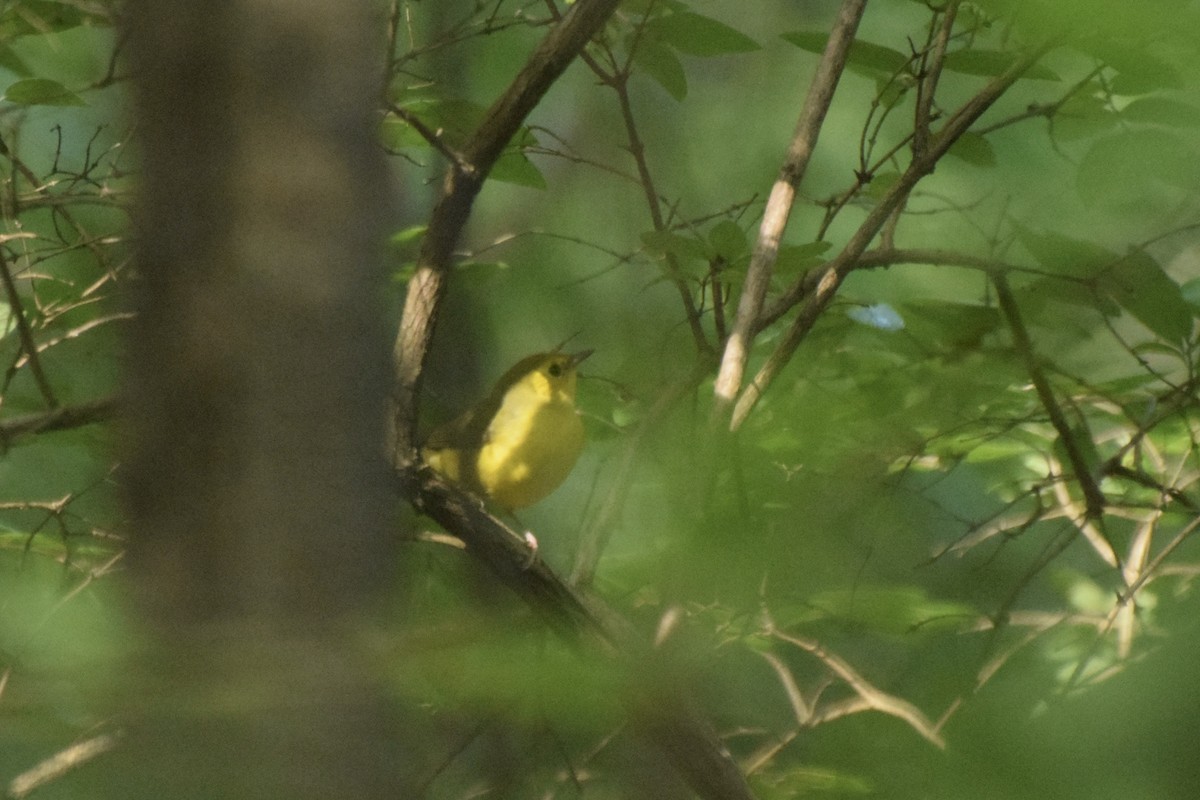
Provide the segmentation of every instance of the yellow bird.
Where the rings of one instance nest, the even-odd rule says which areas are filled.
[[[584,443],[584,428],[575,407],[577,366],[593,352],[588,350],[572,354],[555,351],[531,355],[518,361],[500,379],[485,398],[456,419],[432,431],[421,449],[425,462],[444,477],[509,512],[532,505],[548,495],[564,481],[578,459]]]

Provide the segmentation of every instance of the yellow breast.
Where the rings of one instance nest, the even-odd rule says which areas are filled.
[[[548,399],[541,392],[524,392],[518,388],[509,391],[487,430],[484,444],[479,452],[476,468],[478,482],[497,505],[512,510],[532,505],[548,495],[564,481],[578,459],[584,443],[584,428],[571,399],[555,395]]]

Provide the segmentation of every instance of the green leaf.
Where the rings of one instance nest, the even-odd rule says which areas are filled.
[[[549,186],[541,172],[520,149],[510,148],[504,152],[496,162],[489,174],[489,178],[498,181],[543,190]]]
[[[656,254],[663,254],[670,253],[678,257],[686,259],[698,259],[707,261],[712,255],[705,243],[694,238],[682,236],[669,231],[650,231],[642,234],[641,238],[644,245],[649,252]]]
[[[1166,202],[1168,198],[1163,197],[1163,184],[1180,188],[1190,195],[1200,183],[1200,156],[1188,141],[1170,132],[1156,128],[1123,131],[1096,141],[1079,163],[1076,186],[1085,203],[1116,209],[1129,208],[1144,208],[1147,203]]]
[[[85,101],[56,81],[42,78],[31,78],[18,81],[10,85],[6,91],[3,99],[15,104],[24,105],[72,106],[79,106],[86,105]]]
[[[1091,91],[1082,91],[1072,96],[1057,110],[1052,119],[1052,129],[1055,140],[1073,141],[1085,138],[1092,138],[1109,132],[1122,121],[1104,98],[1097,94],[1103,90],[1099,85],[1090,87]]]
[[[687,96],[687,80],[684,68],[673,50],[656,42],[648,41],[639,43],[635,52],[635,64],[650,77],[660,84],[675,100],[682,101]]]
[[[692,12],[680,12],[657,17],[648,22],[643,33],[651,40],[661,42],[689,55],[707,57],[733,53],[748,52],[761,49],[759,44],[741,32],[715,19]]]
[[[708,234],[708,241],[714,251],[730,265],[740,260],[748,254],[749,250],[745,232],[734,221],[726,219],[716,224]]]
[[[782,277],[794,277],[824,262],[821,255],[830,249],[832,243],[828,241],[816,241],[801,245],[785,245],[780,247],[777,257],[774,273]]]
[[[873,76],[880,72],[891,76],[905,71],[911,60],[910,56],[893,49],[865,41],[857,40],[851,45],[848,56],[848,65],[860,72]],[[781,34],[781,38],[809,52],[820,53],[824,51],[828,38],[826,33],[801,31]]]
[[[1200,108],[1189,104],[1159,97],[1142,97],[1132,102],[1121,111],[1121,116],[1128,121],[1156,124],[1176,127],[1191,128],[1200,127]]]
[[[1100,276],[1099,286],[1136,319],[1161,338],[1173,342],[1179,342],[1191,335],[1194,321],[1194,311],[1185,298],[1180,286],[1168,276],[1156,260],[1143,251],[1134,251],[1115,263]]]
[[[892,635],[907,635],[934,630],[959,629],[976,617],[978,612],[970,606],[962,603],[931,598],[922,586],[857,586],[852,589],[835,589],[815,595],[808,600],[810,605],[825,612],[835,618],[854,622],[869,629]]]
[[[1195,310],[1200,311],[1200,278],[1194,278],[1182,284],[1181,288],[1182,296]]]
[[[30,76],[31,70],[21,57],[14,52],[8,45],[0,45],[0,68],[6,69],[15,74],[21,76]]]
[[[1091,278],[1101,270],[1117,261],[1119,256],[1115,253],[1091,242],[1075,239],[1051,232],[1039,233],[1017,225],[1018,240],[1044,270],[1059,275],[1078,278]]]
[[[86,13],[74,5],[53,0],[21,0],[21,2],[5,3],[6,8],[0,15],[0,41],[7,41],[13,38],[30,35],[40,35],[67,30],[82,25],[85,19],[97,22],[103,21],[103,16]]]
[[[984,136],[970,132],[961,135],[948,150],[949,154],[975,166],[986,167],[992,167],[996,165],[996,159],[994,151],[990,143]]]
[[[422,224],[408,227],[394,233],[389,239],[389,244],[394,247],[399,248],[406,248],[418,241],[423,237],[427,230],[427,226]]]
[[[1018,54],[1005,51],[971,49],[949,52],[944,61],[944,70],[978,76],[994,77],[1003,74],[1019,59]],[[1036,63],[1022,74],[1022,78],[1031,79],[1057,81],[1061,80],[1060,76],[1045,66]]]
[[[1114,37],[1093,37],[1083,45],[1083,49],[1103,62],[1118,73],[1110,82],[1110,92],[1120,95],[1140,95],[1164,89],[1176,89],[1183,86],[1183,80],[1175,67],[1154,55],[1147,47],[1130,45],[1119,41]]]

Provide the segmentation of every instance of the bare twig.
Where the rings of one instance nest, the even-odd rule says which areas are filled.
[[[712,420],[722,423],[729,414],[741,386],[747,361],[779,248],[799,184],[802,180],[849,53],[849,49],[865,8],[866,0],[844,0],[811,84],[783,164],[767,201],[731,331],[725,345],[714,389],[715,403]]]

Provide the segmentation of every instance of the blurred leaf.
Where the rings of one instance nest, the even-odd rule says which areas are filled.
[[[677,12],[655,17],[646,24],[642,35],[653,41],[661,42],[689,55],[707,57],[731,53],[748,52],[761,49],[754,40],[737,30],[715,19],[693,12]]]
[[[79,106],[86,105],[85,101],[56,81],[43,78],[29,78],[17,82],[10,85],[5,92],[3,99],[15,104],[26,105],[69,106]]]
[[[663,254],[669,253],[684,259],[698,259],[706,261],[710,258],[711,254],[705,243],[695,238],[681,235],[668,231],[650,231],[642,234],[641,238],[644,245],[650,253]]]
[[[947,54],[944,63],[944,69],[964,74],[991,77],[1000,76],[1018,61],[1020,54],[1006,51],[988,50],[972,48],[972,49],[954,51]],[[1043,65],[1036,63],[1023,73],[1022,77],[1028,79],[1060,81],[1060,76]]]
[[[860,73],[872,76],[881,71],[887,75],[898,74],[906,70],[911,60],[910,56],[888,47],[857,39],[850,47],[848,58],[848,66],[857,69]],[[824,51],[828,38],[828,33],[800,31],[781,34],[781,38],[807,51],[819,54]]]
[[[1194,311],[1185,298],[1180,286],[1168,276],[1156,260],[1144,251],[1137,250],[1120,259],[1099,276],[1099,286],[1111,296],[1127,311],[1158,336],[1170,342],[1178,343],[1191,336],[1194,320]]]
[[[832,242],[825,240],[807,243],[803,245],[782,245],[778,251],[774,273],[778,276],[785,278],[793,278],[814,267],[824,262],[822,255],[830,249]]]
[[[875,795],[878,789],[873,782],[862,776],[838,769],[813,766],[802,766],[779,770],[769,769],[753,776],[753,787],[761,800],[788,800],[801,797],[823,797],[838,798]]]
[[[1115,253],[1092,242],[1071,238],[1055,232],[1036,232],[1022,226],[1016,226],[1019,241],[1043,269],[1055,274],[1079,278],[1090,278],[1097,274],[1101,268],[1113,263],[1120,257]]]
[[[490,173],[489,177],[495,180],[536,189],[547,189],[547,184],[545,178],[541,172],[525,154],[517,149],[510,149],[505,151],[497,161]]]
[[[907,326],[913,336],[928,346],[935,346],[951,352],[979,349],[985,337],[1000,327],[1000,315],[995,307],[976,304],[925,300],[906,303],[906,307],[909,311]]]
[[[1108,132],[1115,128],[1121,121],[1120,117],[1100,94],[1103,89],[1096,85],[1092,91],[1082,91],[1072,96],[1057,110],[1052,119],[1052,129],[1055,140],[1074,141],[1083,138],[1094,137]]]
[[[1177,69],[1157,56],[1151,49],[1142,45],[1132,45],[1130,40],[1105,37],[1090,38],[1083,48],[1116,71],[1117,75],[1110,81],[1110,90],[1117,95],[1139,95],[1161,90],[1181,88],[1184,84]]]
[[[1157,124],[1185,128],[1200,127],[1200,107],[1166,98],[1152,96],[1135,99],[1121,111],[1121,117],[1128,121]]]
[[[635,54],[635,64],[650,77],[660,84],[675,100],[682,101],[687,96],[687,77],[683,66],[674,52],[669,47],[653,42],[643,42],[638,44]]]
[[[1200,186],[1200,158],[1190,142],[1161,129],[1125,130],[1095,142],[1080,162],[1076,185],[1084,203],[1118,209],[1139,206],[1161,197],[1163,183],[1193,192]]]
[[[1200,278],[1193,278],[1182,285],[1181,290],[1181,294],[1185,301],[1190,304],[1195,311],[1200,311]]]
[[[17,2],[8,2],[0,16],[0,41],[8,41],[17,37],[58,32],[79,26],[87,19],[92,22],[102,22],[105,18],[99,14],[85,14],[80,5],[52,0],[21,0]]]
[[[713,250],[729,264],[733,264],[749,254],[749,248],[745,233],[738,224],[730,220],[723,220],[714,226],[708,235],[708,240]]]
[[[922,586],[860,586],[849,589],[840,589],[816,594],[809,599],[809,605],[832,617],[890,635],[910,635],[914,633],[948,629],[959,630],[978,616],[977,610],[963,603],[932,598]]]
[[[961,135],[950,148],[947,153],[975,166],[986,167],[993,167],[997,164],[995,154],[990,143],[984,136],[970,132]]]
[[[6,69],[20,76],[28,76],[32,73],[30,69],[23,59],[14,52],[11,47],[4,44],[0,44],[0,68]]]

